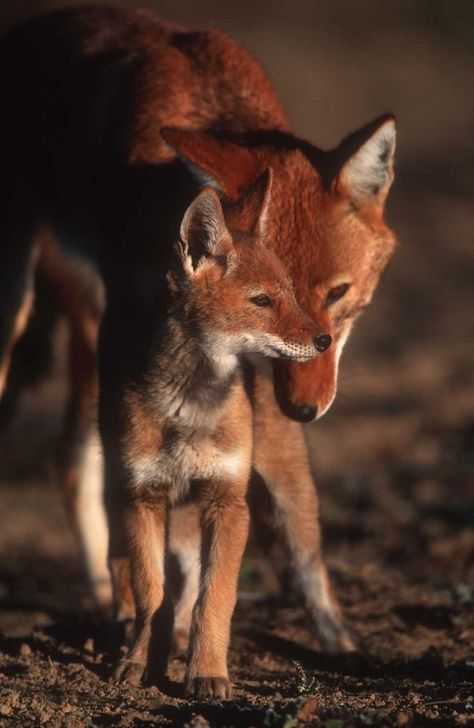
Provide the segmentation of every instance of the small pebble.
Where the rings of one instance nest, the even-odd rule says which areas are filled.
[[[94,640],[91,638],[87,638],[84,644],[84,648],[83,648],[86,653],[93,654],[94,652]]]
[[[32,655],[32,651],[30,646],[26,643],[22,643],[19,651],[21,656],[24,657],[28,657]]]

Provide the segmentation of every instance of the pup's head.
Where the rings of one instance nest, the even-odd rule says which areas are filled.
[[[277,257],[269,248],[266,238],[266,225],[268,208],[270,203],[272,174],[270,170],[266,170],[248,192],[235,203],[226,206],[225,213],[216,192],[211,188],[204,189],[190,205],[182,221],[178,246],[179,266],[169,279],[179,314],[198,336],[209,354],[215,358],[246,353],[260,353],[271,357],[305,362],[329,347],[332,339],[298,306],[289,275]]]

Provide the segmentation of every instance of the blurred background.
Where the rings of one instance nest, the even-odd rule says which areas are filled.
[[[473,364],[474,316],[473,300],[474,264],[474,2],[468,0],[251,0],[220,2],[213,0],[119,2],[120,5],[150,7],[164,16],[200,30],[216,26],[228,32],[262,61],[284,105],[295,132],[323,148],[335,147],[343,136],[387,110],[396,113],[398,128],[395,182],[388,199],[387,218],[399,238],[399,246],[370,307],[357,325],[342,357],[338,398],[323,420],[308,428],[315,473],[320,490],[326,550],[347,609],[367,646],[377,631],[361,613],[348,584],[366,594],[364,583],[378,584],[395,599],[401,585],[422,585],[415,599],[453,608],[472,600],[473,538],[474,398]],[[3,435],[0,451],[0,517],[5,526],[0,537],[0,551],[10,559],[2,574],[5,593],[23,599],[42,586],[35,564],[39,555],[65,574],[80,573],[74,545],[51,482],[49,467],[62,399],[60,342],[55,376],[22,397],[22,409]],[[453,650],[467,640],[450,622],[442,636],[412,615],[406,639],[388,637],[386,648],[389,654],[420,653],[437,641]],[[78,4],[60,1],[19,0],[0,4],[0,26],[4,28],[40,10]],[[19,617],[3,614],[14,630]],[[43,608],[51,598],[43,588]],[[76,587],[61,602],[69,603]],[[471,625],[467,641],[474,636]]]

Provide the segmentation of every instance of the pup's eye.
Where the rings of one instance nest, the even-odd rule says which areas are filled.
[[[267,295],[262,293],[251,297],[249,299],[252,303],[258,306],[263,307],[268,307],[272,306],[272,299]]]
[[[348,290],[351,285],[347,283],[343,283],[331,289],[330,290],[327,295],[325,305],[329,306],[344,297]]]

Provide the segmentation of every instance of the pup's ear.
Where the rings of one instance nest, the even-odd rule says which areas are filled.
[[[193,273],[203,258],[213,257],[220,263],[225,263],[234,252],[233,242],[224,220],[224,216],[220,200],[215,191],[210,188],[206,188],[195,198],[186,211],[181,224],[180,235],[183,246],[182,254],[183,260],[189,272],[190,265]]]
[[[342,162],[335,180],[335,188],[340,192],[347,195],[357,207],[372,204],[383,206],[393,179],[393,162],[396,140],[395,118],[391,115],[384,115],[344,139],[334,153]]]
[[[252,234],[252,235],[261,239],[265,237],[266,227],[268,216],[268,211],[271,200],[271,192],[273,177],[273,173],[271,168],[267,168],[260,176],[255,183],[245,194],[241,196],[237,202],[228,204],[225,208],[226,218],[231,228]]]
[[[178,155],[203,185],[214,187],[222,191],[228,199],[237,200],[255,181],[262,170],[262,166],[251,152],[247,149],[231,142],[220,139],[206,133],[169,127],[161,129],[161,134],[168,145],[173,148]]]

